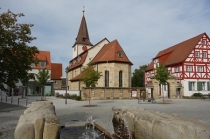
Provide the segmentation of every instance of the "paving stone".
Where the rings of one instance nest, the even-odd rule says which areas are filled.
[[[143,101],[139,105],[137,99],[127,100],[91,100],[91,104],[98,106],[94,107],[85,107],[83,106],[88,105],[88,101],[77,101],[68,99],[67,104],[65,104],[65,99],[58,98],[52,97],[46,97],[47,100],[52,101],[55,106],[56,113],[59,117],[60,121],[60,125],[65,126],[76,125],[80,125],[87,122],[88,116],[90,119],[91,115],[93,120],[95,121],[108,131],[113,132],[112,119],[113,115],[112,108],[114,106],[132,106],[145,108],[146,110],[150,110],[159,111],[171,115],[176,113],[180,116],[190,118],[195,118],[207,123],[210,124],[210,117],[209,119],[210,111],[209,112],[210,104],[210,100],[206,99],[207,100],[181,99],[165,99],[166,104],[159,104],[163,101],[160,99],[158,99],[156,104],[152,104],[151,102]],[[7,137],[13,137],[14,130],[20,117],[23,113],[24,109],[20,110],[15,110],[7,112],[0,112],[0,132],[4,132],[4,136],[7,132]],[[27,106],[29,106],[31,102],[37,101],[41,97],[28,97],[28,102]],[[21,100],[19,104],[21,106],[26,106],[26,100]],[[13,99],[19,99],[17,97]]]

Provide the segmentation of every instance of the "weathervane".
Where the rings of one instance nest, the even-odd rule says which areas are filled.
[[[83,8],[82,13],[83,11],[83,15],[84,17],[85,7],[86,6],[83,6]]]

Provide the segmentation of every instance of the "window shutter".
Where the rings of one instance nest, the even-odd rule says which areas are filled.
[[[202,90],[202,86],[201,82],[197,82],[197,91],[201,91]]]
[[[207,90],[210,91],[210,82],[207,82]]]
[[[189,91],[192,91],[192,85],[190,81],[188,83]]]

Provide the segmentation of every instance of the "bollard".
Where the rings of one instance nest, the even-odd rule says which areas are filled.
[[[12,96],[11,99],[11,103],[12,105],[13,98]]]
[[[27,105],[28,97],[27,99],[26,97],[26,107]]]
[[[6,97],[6,103],[7,101],[7,95]]]
[[[142,103],[140,102],[140,98],[138,98],[138,104]]]

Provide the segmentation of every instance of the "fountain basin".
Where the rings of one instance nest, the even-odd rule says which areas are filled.
[[[115,135],[110,133],[98,124],[96,123],[86,123],[82,125],[72,126],[62,126],[61,128],[60,135],[60,139],[118,139]]]

